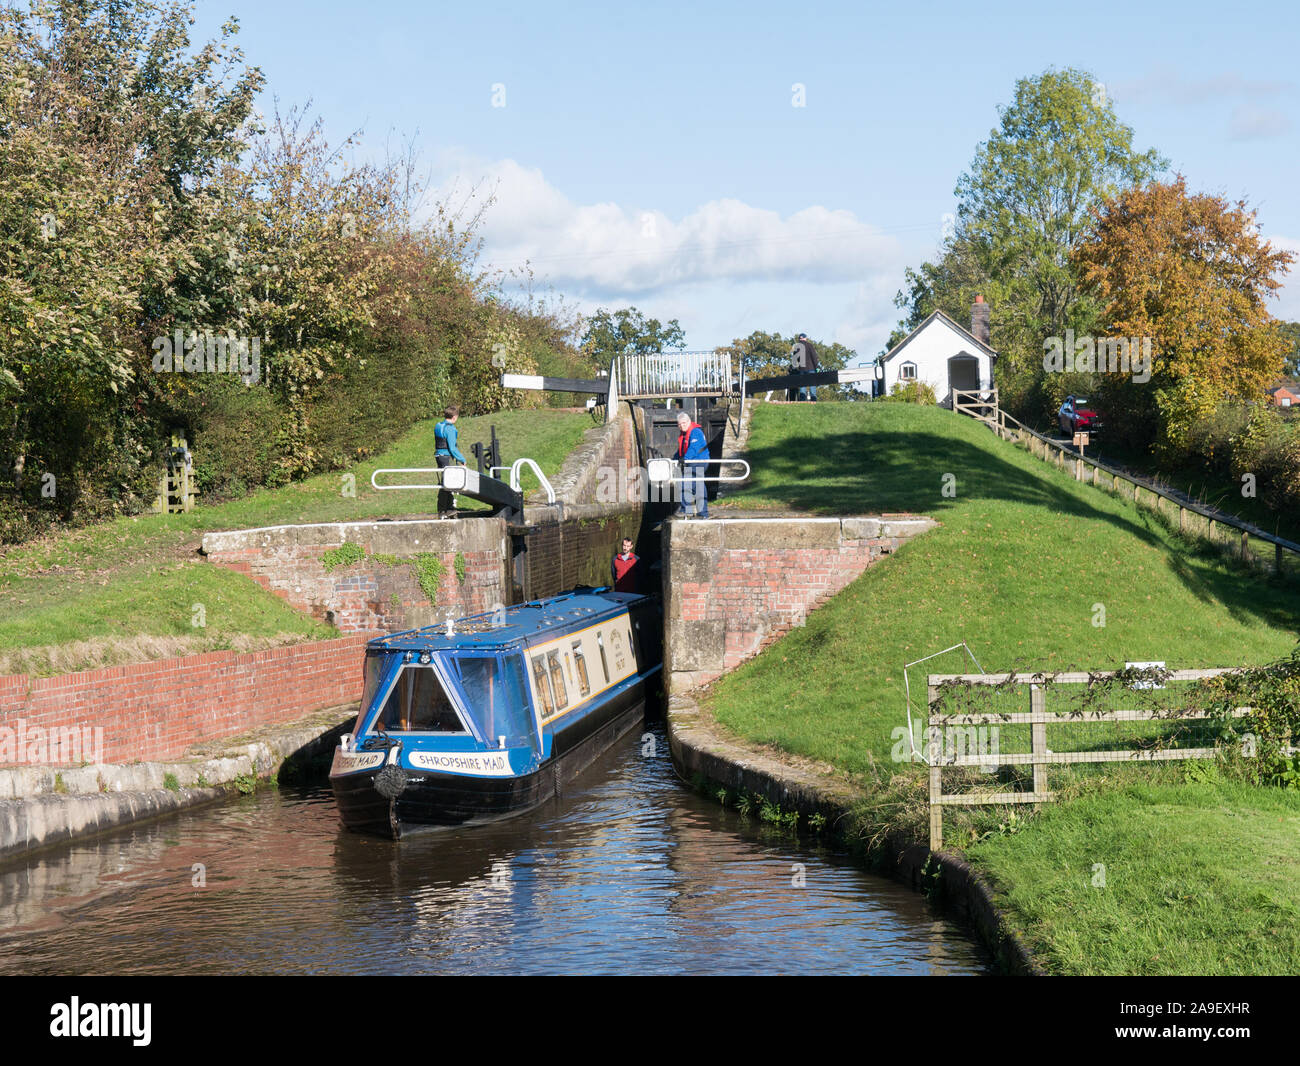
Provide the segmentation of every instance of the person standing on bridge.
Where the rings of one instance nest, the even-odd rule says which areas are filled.
[[[455,424],[458,419],[459,409],[455,404],[445,408],[444,419],[435,425],[435,459],[437,467],[441,470],[455,462],[465,466],[466,460],[458,448],[458,431]],[[455,495],[440,488],[438,497],[437,508],[440,517],[457,518]]]
[[[796,375],[817,373],[820,365],[815,347],[805,333],[800,333],[791,349],[792,369]],[[806,398],[816,402],[816,390],[815,386],[788,391],[788,400],[802,400]]]
[[[706,467],[703,461],[710,458],[708,444],[701,426],[693,422],[689,415],[683,410],[678,415],[679,438],[677,456],[683,467],[682,498],[677,514],[680,518],[688,516],[693,505],[698,508],[699,517],[708,519],[706,484],[699,479],[705,476]]]

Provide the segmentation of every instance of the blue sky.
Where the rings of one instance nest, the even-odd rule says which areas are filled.
[[[1300,72],[1300,7],[1285,4],[1097,3],[1068,10],[1033,4],[862,3],[602,4],[267,2],[200,0],[195,38],[212,36],[227,15],[238,15],[245,54],[269,79],[262,107],[310,102],[335,140],[362,128],[358,157],[378,157],[412,136],[439,194],[461,204],[473,189],[496,191],[483,228],[485,264],[509,269],[531,261],[535,278],[581,309],[628,306],[681,322],[691,348],[707,348],[758,329],[825,337],[874,356],[900,315],[892,303],[906,267],[935,254],[956,183],[1021,78],[1069,65],[1090,71],[1103,85],[1139,149],[1157,147],[1195,190],[1244,199],[1259,210],[1261,232],[1275,243],[1300,252]],[[1300,260],[1273,313],[1300,321]],[[806,106],[793,107],[798,83]]]

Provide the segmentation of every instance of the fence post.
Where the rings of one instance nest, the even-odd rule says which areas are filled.
[[[1241,560],[1246,561],[1248,554],[1248,531],[1243,530],[1241,534]]]
[[[1275,545],[1275,574],[1280,577],[1283,572],[1283,552],[1282,545],[1279,543]]]
[[[942,795],[941,767],[942,749],[940,738],[940,732],[933,722],[934,706],[937,696],[937,686],[929,685],[927,689],[927,732],[929,773],[930,821],[930,851],[938,851],[943,845],[942,814],[942,805],[939,801]]]
[[[1046,793],[1046,765],[1038,761],[1047,755],[1046,732],[1046,723],[1034,721],[1031,725],[1031,747],[1034,758],[1033,765],[1033,789],[1035,793]],[[1031,685],[1031,714],[1040,715],[1045,714],[1045,694],[1041,685]]]

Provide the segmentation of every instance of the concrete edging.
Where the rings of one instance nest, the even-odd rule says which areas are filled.
[[[806,817],[820,814],[832,827],[840,824],[864,793],[837,776],[832,767],[789,756],[776,756],[719,735],[712,720],[689,695],[673,695],[665,712],[672,760],[684,776],[701,776],[710,782],[758,795]],[[926,845],[891,837],[870,855],[895,879],[918,891],[928,882],[937,883],[943,904],[969,922],[998,964],[1014,975],[1046,976],[1045,972],[997,909],[988,882],[964,860],[948,852],[932,853]]]
[[[206,743],[189,758],[172,762],[146,762],[126,766],[102,765],[63,770],[41,767],[0,772],[11,799],[0,800],[0,864],[58,844],[68,843],[219,800],[229,794],[236,778],[254,776],[263,780],[276,775],[287,762],[302,763],[329,752],[356,715],[353,705],[318,711],[290,725],[266,730],[246,743],[237,738]],[[167,774],[175,776],[179,787],[173,791],[162,786]],[[65,791],[51,791],[56,780]]]

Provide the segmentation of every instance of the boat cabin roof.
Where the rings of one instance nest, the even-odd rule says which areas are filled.
[[[628,605],[646,598],[637,594],[616,592],[606,589],[593,589],[562,594],[557,597],[508,606],[501,611],[477,614],[454,621],[452,636],[448,636],[446,622],[372,639],[367,646],[371,650],[391,651],[488,650],[513,650],[531,643],[536,636],[550,636],[596,624],[623,611]]]

